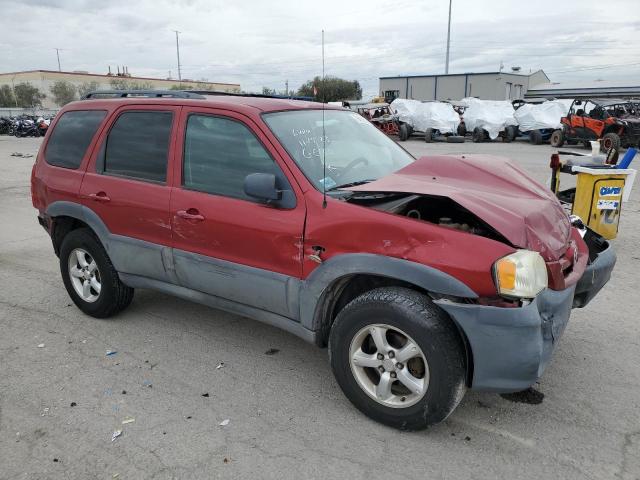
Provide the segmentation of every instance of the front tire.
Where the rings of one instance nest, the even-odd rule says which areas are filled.
[[[452,322],[427,296],[406,288],[388,287],[366,292],[349,303],[338,315],[331,329],[329,341],[329,355],[333,372],[344,394],[364,414],[377,421],[396,428],[410,430],[422,429],[446,419],[464,396],[466,372],[464,348],[459,334]]]
[[[473,130],[472,137],[472,141],[475,143],[480,143],[484,141],[485,137],[485,133],[483,129],[479,127],[477,127]]]
[[[425,129],[425,142],[428,143],[432,143],[434,139],[434,131],[432,128],[429,128]]]
[[[63,239],[60,250],[60,267],[63,281],[69,295],[78,308],[85,313],[96,318],[105,318],[113,316],[123,310],[131,303],[135,291],[121,282],[118,275],[101,243],[89,229],[78,229],[70,232]]]
[[[541,132],[538,130],[532,130],[529,134],[529,140],[531,144],[535,145],[539,145],[543,143],[543,138]]]
[[[402,123],[399,128],[399,140],[401,141],[405,141],[408,139],[409,135],[409,130],[407,124],[403,123]]]
[[[600,149],[602,153],[607,153],[610,149],[620,150],[621,140],[619,135],[615,133],[608,133],[603,136],[601,143],[601,149]]]
[[[552,147],[554,147],[558,148],[563,146],[564,142],[564,134],[562,130],[560,129],[556,129],[552,134],[550,138],[550,143]]]

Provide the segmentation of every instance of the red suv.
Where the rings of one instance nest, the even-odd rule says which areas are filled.
[[[540,377],[574,307],[584,307],[609,279],[616,257],[606,241],[567,216],[553,194],[507,160],[484,155],[435,156],[415,159],[357,113],[294,100],[177,92],[101,93],[63,107],[47,134],[32,172],[32,197],[40,222],[50,235],[66,289],[76,305],[86,314],[100,318],[117,314],[131,303],[135,288],[149,288],[246,316],[284,329],[319,346],[328,346],[332,369],[342,390],[355,406],[373,419],[399,428],[418,429],[443,420],[455,409],[467,388],[505,392],[525,389]]]

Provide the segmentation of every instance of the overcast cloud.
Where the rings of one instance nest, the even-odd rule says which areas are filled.
[[[444,72],[448,0],[260,1],[256,0],[110,1],[68,0],[0,1],[0,72],[57,68],[55,47],[61,48],[62,69],[106,73],[108,66],[127,65],[132,75],[177,78],[174,28],[180,31],[182,78],[239,83],[244,90],[259,91],[263,86],[283,90],[286,79],[292,89],[321,72],[321,29],[325,29],[326,74],[359,80],[368,96],[378,91],[378,77],[402,74],[431,74]],[[637,80],[640,75],[640,6],[638,0],[523,1],[503,0],[453,0],[453,13],[450,73],[498,70],[502,61],[506,69],[519,65],[525,73],[543,68],[553,81],[578,80]]]

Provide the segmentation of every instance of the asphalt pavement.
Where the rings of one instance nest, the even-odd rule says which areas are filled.
[[[29,177],[34,158],[10,154],[35,154],[41,140],[0,136],[0,479],[136,479],[140,478],[391,479],[640,479],[640,318],[638,310],[640,251],[640,185],[624,207],[619,237],[614,243],[619,259],[611,281],[587,308],[575,311],[535,395],[507,399],[495,394],[469,392],[457,410],[444,423],[422,432],[400,432],[376,423],[359,413],[343,396],[331,374],[326,352],[282,331],[257,322],[150,291],[138,291],[130,308],[115,318],[102,321],[83,315],[67,297],[49,238],[37,222],[29,191]],[[486,153],[510,157],[542,181],[548,179],[550,147],[524,143],[428,144],[416,138],[403,144],[415,155],[434,153]]]

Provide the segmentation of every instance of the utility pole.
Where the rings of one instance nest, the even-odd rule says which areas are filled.
[[[452,0],[449,0],[449,4],[448,25],[447,34],[446,55],[445,70],[445,74],[449,74],[449,68],[450,46],[450,40],[451,22],[451,18]]]
[[[288,96],[289,96],[288,79],[285,82],[285,95]]]
[[[57,54],[58,70],[61,71],[61,67],[59,53],[60,49],[58,48],[54,48],[54,51],[55,49]]]
[[[177,30],[172,30],[175,32],[176,36],[176,44],[177,56],[178,72],[178,76],[180,82],[181,80],[181,67],[180,62],[179,43],[179,33],[181,33],[181,32]]]

